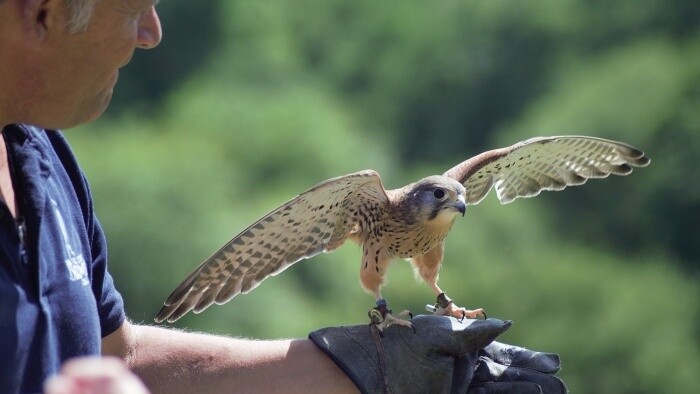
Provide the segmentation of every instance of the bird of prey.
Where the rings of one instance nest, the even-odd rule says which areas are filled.
[[[626,175],[632,172],[632,167],[644,167],[651,162],[644,152],[624,143],[586,136],[557,136],[533,138],[504,148],[487,151],[454,166],[441,175],[434,175],[394,190],[385,190],[377,171],[366,170],[326,180],[271,211],[237,235],[193,270],[171,294],[155,318],[156,322],[174,322],[189,311],[200,312],[214,303],[224,304],[238,294],[250,292],[267,277],[278,274],[295,262],[312,257],[320,253],[333,251],[349,239],[362,246],[360,282],[363,289],[375,297],[377,307],[370,311],[370,317],[382,329],[391,324],[411,325],[399,315],[393,316],[380,292],[389,263],[396,258],[409,259],[417,275],[429,285],[437,297],[436,313],[459,318],[485,316],[482,309],[469,310],[456,306],[438,285],[438,274],[442,263],[444,240],[458,215],[464,215],[467,205],[479,204],[493,187],[501,204],[507,204],[519,197],[532,197],[544,190],[560,190],[570,185],[581,185],[591,178],[604,178],[611,174]]]

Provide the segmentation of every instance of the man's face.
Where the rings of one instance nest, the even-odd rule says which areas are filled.
[[[49,128],[66,128],[94,120],[102,114],[111,100],[113,89],[118,77],[118,69],[126,65],[132,57],[135,48],[152,48],[159,44],[161,37],[160,23],[154,7],[155,0],[99,0],[96,4],[90,24],[85,31],[78,33],[70,33],[66,27],[60,26],[50,30],[39,56],[38,68],[29,74],[36,76],[36,80],[31,81],[36,93],[34,103],[40,104],[44,107],[36,109],[44,115],[36,115],[45,120],[37,125]]]

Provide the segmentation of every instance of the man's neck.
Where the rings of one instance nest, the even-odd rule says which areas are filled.
[[[0,201],[4,201],[14,218],[17,218],[17,209],[10,168],[7,151],[3,134],[0,131]]]

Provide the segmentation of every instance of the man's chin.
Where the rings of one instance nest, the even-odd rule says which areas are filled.
[[[41,124],[34,124],[34,125],[45,129],[62,130],[68,129],[83,125],[94,121],[100,117],[106,110],[111,99],[111,94],[103,100],[100,106],[89,113],[78,114],[72,119],[65,119],[55,122],[41,122]]]
[[[113,96],[113,89],[108,89],[101,98],[99,104],[90,112],[85,114],[85,116],[81,119],[77,119],[70,127],[74,127],[78,126],[92,122],[96,120],[105,112],[109,105]],[[63,128],[68,128],[67,126]]]

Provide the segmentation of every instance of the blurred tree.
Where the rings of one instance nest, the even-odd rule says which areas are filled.
[[[181,83],[197,73],[201,67],[209,63],[221,44],[221,24],[224,20],[220,17],[221,5],[219,0],[208,0],[205,6],[186,0],[168,0],[157,7],[165,38],[156,51],[138,51],[128,66],[122,70],[117,88],[114,95],[108,116],[115,116],[127,111],[138,112],[147,115],[159,110],[164,100],[171,91]]]

